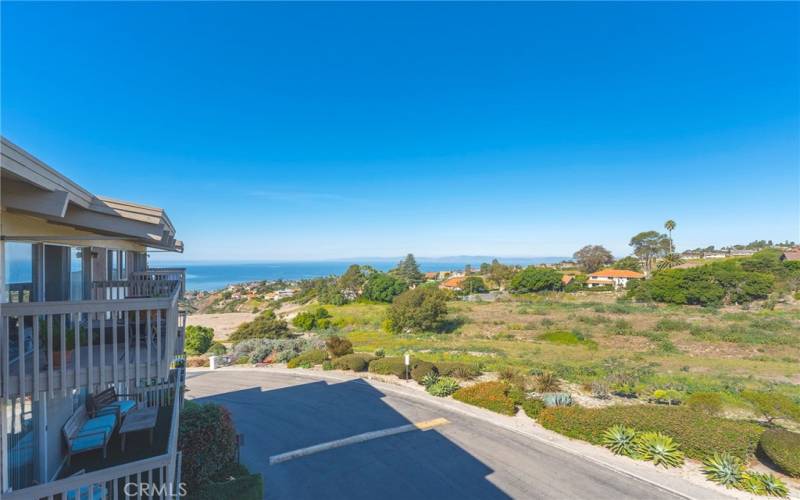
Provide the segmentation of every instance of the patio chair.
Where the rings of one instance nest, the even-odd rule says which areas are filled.
[[[70,456],[98,449],[103,449],[103,459],[107,458],[107,446],[117,423],[117,414],[112,414],[89,418],[86,408],[82,406],[67,420],[62,429],[62,433],[67,445],[67,465],[72,461]]]
[[[118,394],[113,386],[101,392],[87,397],[86,405],[90,414],[95,417],[112,414],[115,414],[119,423],[129,411],[136,407],[136,401],[133,399],[119,399],[121,398],[134,396],[127,394]]]

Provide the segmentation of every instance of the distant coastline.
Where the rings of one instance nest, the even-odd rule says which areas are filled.
[[[151,262],[151,267],[186,267],[187,290],[213,291],[224,288],[231,284],[254,281],[295,280],[308,279],[341,274],[352,264],[370,265],[381,271],[386,271],[396,266],[401,257],[395,258],[334,259],[321,261],[301,261],[247,262],[215,262],[203,261],[191,262],[155,261]],[[467,265],[477,268],[483,262],[489,262],[496,257],[486,256],[458,256],[451,258],[417,258],[420,268],[424,272],[462,269]],[[505,264],[526,265],[558,262],[569,259],[569,257],[533,257],[529,258],[497,258]]]

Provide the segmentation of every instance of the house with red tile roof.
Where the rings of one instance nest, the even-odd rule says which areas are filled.
[[[617,289],[626,287],[629,280],[634,279],[644,279],[644,274],[635,271],[614,269],[605,269],[588,275],[586,283],[587,287],[591,288],[599,286],[612,286]]]
[[[440,288],[448,289],[455,291],[460,291],[462,282],[467,278],[464,276],[458,276],[456,277],[452,277],[447,279],[441,283]]]
[[[781,255],[780,260],[783,261],[800,261],[800,248],[796,248],[791,250],[786,251]]]

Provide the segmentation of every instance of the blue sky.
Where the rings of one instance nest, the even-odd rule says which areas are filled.
[[[642,230],[659,229],[667,218],[676,219],[678,248],[746,242],[755,239],[800,239],[800,4],[650,3],[596,4],[442,4],[104,3],[59,4],[2,2],[1,133],[95,193],[165,207],[186,244],[184,259],[258,260],[400,255],[410,251],[423,256],[472,254],[510,256],[569,255],[584,244],[603,244],[619,256],[627,253],[629,237]]]

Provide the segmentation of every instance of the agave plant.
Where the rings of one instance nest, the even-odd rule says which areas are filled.
[[[755,495],[766,495],[759,473],[750,471],[746,471],[742,476],[740,482],[736,484],[736,488]]]
[[[602,438],[602,444],[616,454],[628,456],[633,456],[637,450],[634,445],[637,435],[635,429],[619,425],[615,425],[604,431]]]
[[[441,377],[433,384],[427,387],[427,390],[431,395],[439,397],[446,397],[456,392],[460,387],[460,386],[457,380],[451,377]]]
[[[639,435],[635,441],[636,454],[637,458],[654,462],[655,465],[661,465],[665,467],[677,467],[683,464],[684,459],[684,455],[679,449],[678,444],[674,442],[672,438],[659,432],[646,432]]]
[[[571,395],[568,393],[548,393],[542,395],[542,399],[546,407],[569,406],[573,403]]]
[[[427,388],[431,386],[436,383],[439,379],[438,373],[431,371],[422,377],[421,382],[423,386]]]
[[[712,481],[729,488],[734,488],[739,486],[742,481],[745,470],[743,464],[739,458],[728,453],[714,453],[713,455],[704,459],[702,470],[708,477]]]
[[[742,481],[739,486],[742,490],[761,495],[769,495],[784,498],[788,496],[788,488],[780,479],[771,474],[761,473],[753,471],[748,471],[744,473]]]

